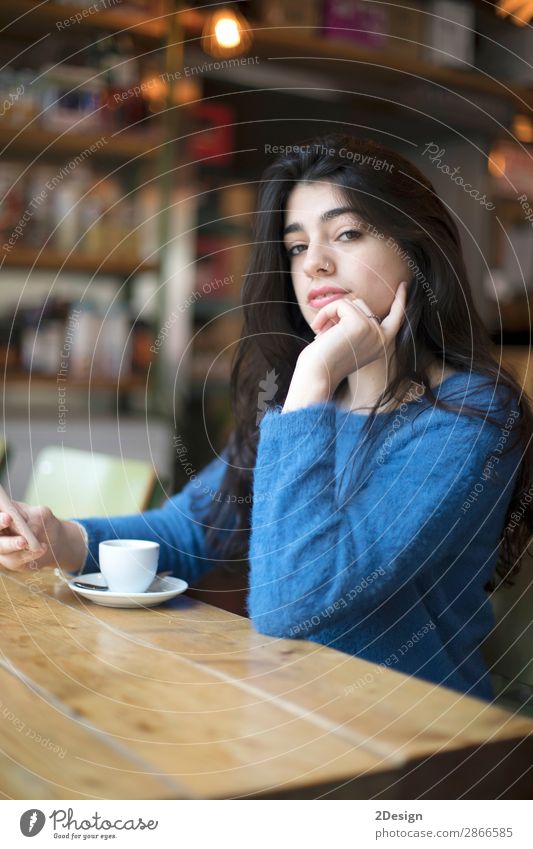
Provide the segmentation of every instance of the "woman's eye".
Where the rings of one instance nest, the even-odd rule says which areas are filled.
[[[354,229],[350,229],[342,232],[338,237],[339,240],[348,241],[354,241],[361,237],[363,234],[360,230]],[[287,248],[287,253],[288,257],[293,258],[305,250],[307,246],[304,244],[297,244]]]
[[[300,253],[303,249],[304,250],[306,246],[302,244],[298,244],[300,245],[294,245],[289,248],[287,248],[287,254],[289,257],[293,257]]]
[[[353,229],[349,229],[351,230],[344,231],[340,234],[339,239],[343,239],[343,237],[348,237],[344,240],[350,241],[358,239],[362,235],[361,231]]]

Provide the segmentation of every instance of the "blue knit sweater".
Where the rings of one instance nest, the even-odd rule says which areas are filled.
[[[484,586],[495,570],[499,540],[521,457],[519,447],[502,456],[518,434],[518,400],[505,401],[501,388],[483,389],[481,375],[455,373],[434,389],[440,400],[477,407],[498,420],[498,425],[467,415],[438,410],[416,394],[398,410],[377,415],[375,443],[362,433],[366,415],[341,409],[332,401],[282,414],[280,407],[270,408],[262,418],[253,487],[252,527],[250,536],[248,612],[257,631],[276,637],[307,639],[484,699],[493,695],[479,646],[494,622]],[[80,520],[88,532],[90,548],[84,571],[97,570],[98,542],[112,537],[152,539],[161,543],[159,570],[169,569],[192,585],[213,566],[204,549],[204,517],[211,498],[220,498],[218,489],[225,467],[225,455],[215,460],[159,509],[132,516]]]

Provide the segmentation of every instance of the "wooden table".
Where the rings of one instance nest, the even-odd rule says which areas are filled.
[[[274,639],[257,634],[246,619],[181,595],[168,605],[142,610],[121,610],[96,606],[77,597],[49,570],[34,575],[0,572],[1,661],[0,668],[0,793],[3,798],[31,799],[210,798],[392,798],[528,798],[531,778],[533,722],[487,704],[306,641]]]

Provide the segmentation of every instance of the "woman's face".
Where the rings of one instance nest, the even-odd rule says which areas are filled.
[[[410,278],[409,268],[398,247],[393,241],[366,224],[339,199],[338,193],[330,182],[298,183],[289,195],[284,222],[284,246],[290,257],[291,276],[296,297],[305,320],[310,324],[322,306],[338,297],[350,296],[363,299],[373,313],[383,318],[387,315],[400,282]]]

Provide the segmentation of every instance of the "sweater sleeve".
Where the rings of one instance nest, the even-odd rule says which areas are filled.
[[[336,440],[336,406],[329,402],[282,414],[274,408],[266,413],[260,424],[260,434],[254,479],[248,610],[257,631],[276,637],[308,636],[349,616],[354,625],[430,566],[432,556],[454,556],[478,532],[484,533],[505,502],[504,513],[511,495],[517,454],[506,464],[495,457],[490,469],[490,458],[496,451],[502,429],[482,419],[450,413],[423,416],[397,431],[377,463],[375,459],[362,487],[350,485],[343,501],[337,494],[335,466]],[[482,482],[483,496],[468,504],[470,494]]]
[[[151,540],[160,543],[159,571],[170,571],[174,575],[192,584],[215,565],[206,557],[204,542],[205,516],[211,500],[217,498],[226,463],[222,458],[216,458],[202,470],[178,493],[167,500],[162,507],[133,515],[106,517],[78,518],[74,520],[85,528],[88,538],[88,553],[82,572],[99,571],[98,548],[101,541],[114,538]]]

